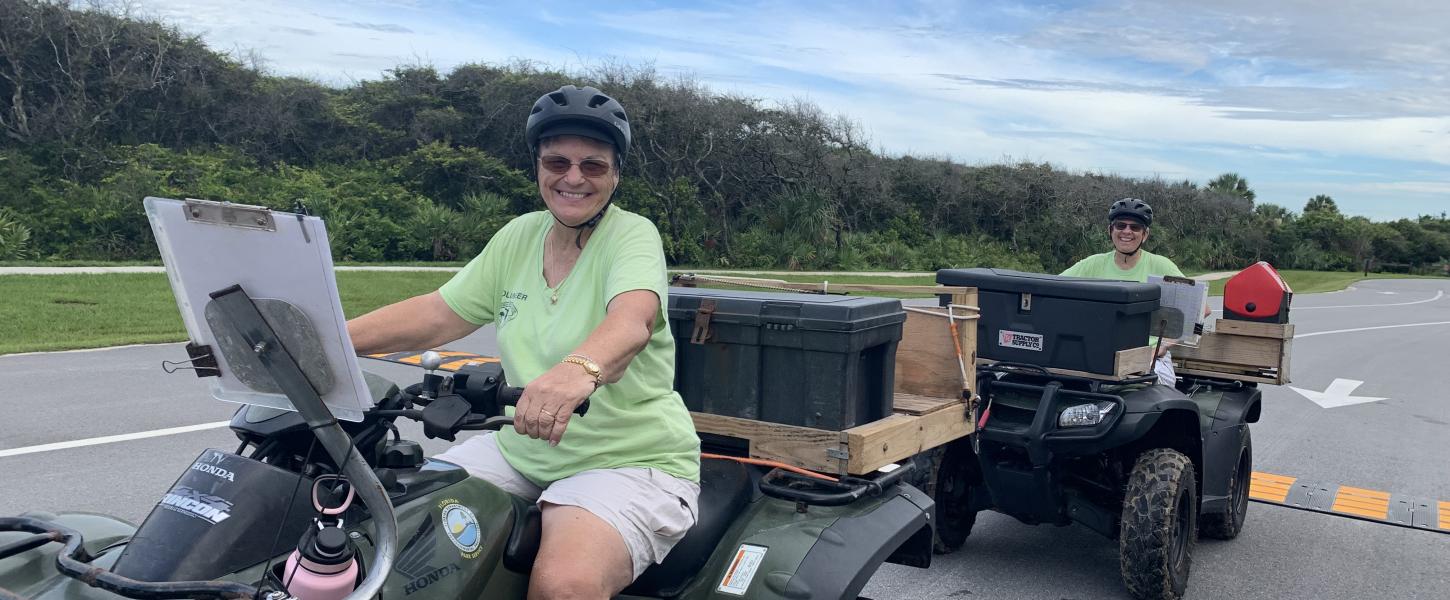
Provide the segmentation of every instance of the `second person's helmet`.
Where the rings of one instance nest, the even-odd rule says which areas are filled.
[[[1146,227],[1151,227],[1153,219],[1153,210],[1151,206],[1142,200],[1134,198],[1124,198],[1112,203],[1108,215],[1109,223],[1121,218],[1127,218],[1140,221]]]

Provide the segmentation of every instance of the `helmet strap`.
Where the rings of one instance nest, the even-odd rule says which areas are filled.
[[[550,213],[559,224],[577,231],[576,238],[576,248],[582,249],[582,237],[584,230],[595,228],[602,219],[612,203],[613,191],[610,197],[596,215],[581,224],[575,225],[570,225],[561,221],[551,210]]]

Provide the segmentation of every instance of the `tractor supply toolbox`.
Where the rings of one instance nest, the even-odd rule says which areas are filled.
[[[1155,284],[1086,279],[994,269],[943,269],[936,274],[938,284],[979,288],[978,360],[1024,363],[1050,368],[1120,378],[1151,369],[1151,349],[1140,351],[1148,342],[1152,312],[1157,309],[1161,289]]]
[[[906,315],[897,299],[806,294],[772,293],[692,288],[669,288],[668,303],[670,326],[676,341],[676,386],[690,411],[837,431],[882,419],[892,414],[895,356]]]

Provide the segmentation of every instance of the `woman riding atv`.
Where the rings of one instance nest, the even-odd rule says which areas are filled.
[[[1152,275],[1184,277],[1183,273],[1171,259],[1141,249],[1149,237],[1154,215],[1152,207],[1142,199],[1124,198],[1112,203],[1108,213],[1108,233],[1114,247],[1112,251],[1089,256],[1079,261],[1060,274],[1066,276],[1144,282]],[[1161,345],[1154,338],[1148,344],[1158,348],[1154,368],[1161,385],[1175,386],[1177,378],[1169,348],[1173,343],[1165,339]],[[1209,306],[1204,306],[1204,317],[1210,314]]]
[[[593,87],[567,85],[536,100],[524,132],[535,161],[538,191],[547,209],[519,216],[500,230],[477,257],[438,290],[390,305],[349,321],[348,331],[359,354],[437,347],[469,335],[483,325],[493,322],[508,382],[527,387],[514,412],[514,428],[465,440],[435,458],[456,464],[511,493],[537,502],[542,511],[542,541],[529,583],[529,598],[577,597],[608,598],[620,592],[653,563],[659,563],[696,521],[699,490],[699,443],[689,412],[673,388],[675,348],[664,314],[667,282],[661,239],[652,222],[610,204],[632,139],[623,105]],[[575,407],[592,397],[588,416],[571,420]]]

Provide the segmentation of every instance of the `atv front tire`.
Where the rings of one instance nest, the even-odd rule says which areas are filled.
[[[1161,448],[1146,451],[1137,459],[1130,476],[1122,508],[1120,538],[1120,569],[1125,586],[1136,599],[1177,600],[1183,597],[1190,572],[1192,550],[1197,537],[1198,500],[1193,464],[1185,455],[1174,450]]]
[[[1247,515],[1252,469],[1252,442],[1249,427],[1245,423],[1242,438],[1241,449],[1229,482],[1229,500],[1226,512],[1204,515],[1201,530],[1202,536],[1224,540],[1235,539],[1242,529]]]

